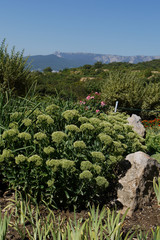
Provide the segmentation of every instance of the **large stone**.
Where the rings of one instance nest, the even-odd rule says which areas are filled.
[[[132,116],[127,119],[129,124],[129,125],[133,126],[133,130],[139,134],[140,136],[144,137],[145,135],[145,129],[142,123],[141,122],[141,117],[136,115],[137,114],[132,114]]]
[[[122,212],[123,214],[129,207],[128,216],[131,216],[136,209],[141,208],[146,204],[149,203],[153,195],[154,190],[153,189],[153,176],[157,177],[159,175],[160,165],[157,161],[153,159],[148,155],[140,151],[138,152],[127,155],[126,159],[124,162],[124,167],[125,169],[125,165],[130,167],[122,178],[119,180],[120,186],[117,193],[117,200],[121,203],[123,207]]]

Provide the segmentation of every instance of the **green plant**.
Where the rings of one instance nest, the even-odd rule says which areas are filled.
[[[100,212],[99,207],[98,205],[96,209],[95,206],[91,206],[93,207],[90,207],[90,211],[88,213],[89,217],[86,221],[86,235],[88,235],[90,239],[104,239],[105,233],[104,235],[105,229],[105,227],[103,222],[106,215],[106,210],[104,206]]]
[[[127,240],[131,240],[135,234],[135,232],[131,234],[130,231],[123,237],[123,233],[122,228],[125,218],[127,214],[128,210],[124,213],[122,218],[119,210],[118,214],[116,210],[112,210],[112,212],[108,207],[107,212],[107,220],[105,220],[105,228],[106,226],[105,234],[105,239],[110,240],[119,240],[123,239]]]
[[[142,72],[123,70],[116,70],[114,71],[110,71],[109,74],[101,88],[102,96],[103,100],[110,106],[115,106],[115,102],[118,101],[118,108],[131,114],[133,111],[144,118],[147,117],[157,117],[157,112],[160,108],[160,101],[159,103],[160,95],[160,83],[155,81],[148,82],[148,79],[144,78],[144,76]],[[145,111],[149,109],[150,111]],[[138,93],[141,92],[141,95]]]
[[[27,63],[28,59],[23,57],[23,52],[25,51],[19,52],[15,52],[15,47],[12,48],[11,53],[12,54],[9,54],[7,49],[8,47],[5,43],[5,39],[4,39],[1,44],[0,49],[0,86],[1,90],[5,91],[9,89],[15,91],[13,92],[19,95],[25,95],[33,82],[35,80],[31,74],[30,70],[31,68],[29,64]]]
[[[152,228],[152,239],[155,240],[159,240],[160,238],[160,228],[158,225],[154,231]]]
[[[156,195],[158,203],[159,206],[160,204],[160,177],[158,177],[158,179],[154,177],[153,180],[153,185],[154,191]]]
[[[5,211],[3,218],[2,216],[2,212],[0,208],[0,240],[5,240],[6,238],[6,236],[7,232],[11,217],[12,214],[9,214],[9,216],[7,211]]]
[[[9,108],[7,120],[2,121],[1,130],[0,161],[1,163],[0,168],[5,181],[9,182],[11,187],[30,194],[41,201],[43,199],[60,207],[73,207],[74,203],[77,207],[86,206],[91,202],[98,202],[102,196],[107,194],[107,187],[111,184],[116,182],[115,169],[119,161],[123,160],[124,156],[129,153],[139,150],[145,150],[145,146],[143,146],[143,139],[133,132],[132,127],[128,125],[124,114],[115,113],[94,115],[87,116],[77,105],[69,102],[64,104],[58,100],[59,106],[54,103],[48,105],[44,102],[37,103],[38,101],[33,102],[25,100],[26,106],[18,106],[19,102],[17,100],[17,111],[14,111],[9,107],[12,101],[8,104],[8,108],[3,108],[3,116]],[[72,110],[68,109],[72,106]]]
[[[145,141],[147,148],[148,153],[151,155],[160,153],[160,147],[159,143],[160,139],[160,128],[158,127],[155,127],[151,128],[147,128],[146,133],[146,137]]]

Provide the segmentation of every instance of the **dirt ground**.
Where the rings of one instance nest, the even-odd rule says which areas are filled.
[[[143,207],[143,209],[139,209],[134,213],[132,217],[126,217],[126,219],[124,223],[123,228],[124,233],[125,233],[131,229],[133,229],[133,231],[137,229],[141,229],[143,231],[148,231],[152,228],[153,229],[157,227],[155,226],[160,226],[160,206],[157,205],[157,201],[155,197],[154,196],[151,203]],[[13,197],[14,193],[9,191],[4,192],[6,193],[1,193],[0,202],[0,208],[3,210],[5,206],[9,203],[11,198]],[[74,219],[74,213],[72,212],[66,211],[54,210],[54,213],[57,219],[59,215],[64,219],[64,223],[65,221],[67,222],[69,218]],[[21,240],[21,239],[18,233],[13,228],[9,227],[6,240],[11,240],[11,239],[15,240]],[[84,210],[75,214],[77,218],[82,218],[84,219],[88,217],[88,213],[87,210]],[[40,210],[42,216],[45,216],[47,212],[45,207],[41,205]],[[27,228],[30,229],[30,227],[28,224]],[[24,240],[28,240],[27,236]],[[13,218],[12,216],[12,220],[14,220]]]

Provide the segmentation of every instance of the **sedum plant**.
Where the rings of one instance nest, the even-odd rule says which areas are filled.
[[[1,128],[0,145],[0,170],[4,178],[10,185],[10,187],[15,188],[31,195],[36,198],[53,204],[58,207],[70,207],[74,205],[78,207],[86,206],[91,202],[101,201],[101,197],[104,193],[107,197],[108,187],[115,183],[115,170],[119,162],[129,153],[141,150],[145,150],[143,143],[144,139],[137,135],[127,123],[127,116],[119,113],[111,113],[107,115],[103,113],[95,116],[89,117],[75,109],[62,111],[60,107],[52,104],[45,107],[27,108],[22,115],[18,111],[10,113],[10,120],[5,128]]]

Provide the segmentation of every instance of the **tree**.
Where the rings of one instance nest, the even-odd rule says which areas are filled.
[[[23,57],[24,50],[21,52],[15,52],[15,47],[13,47],[10,54],[9,54],[7,49],[8,47],[9,46],[5,44],[5,39],[4,39],[1,44],[0,49],[0,89],[4,91],[9,90],[11,90],[18,95],[25,95],[28,90],[35,79],[34,79],[32,74],[31,73],[31,68],[30,64],[27,63],[28,59]]]
[[[52,68],[50,67],[45,67],[47,68],[43,69],[44,74],[45,73],[52,72]]]

